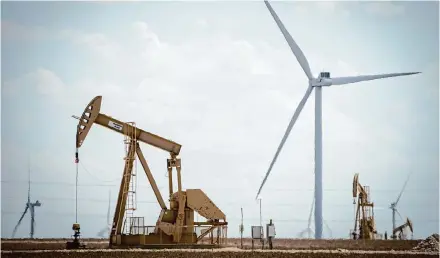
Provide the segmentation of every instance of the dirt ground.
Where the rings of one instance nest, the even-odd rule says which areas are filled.
[[[421,240],[398,240],[394,241],[390,240],[319,240],[293,239],[275,239],[273,242],[273,248],[280,250],[288,250],[292,249],[299,250],[335,250],[339,249],[356,250],[388,251],[393,250],[409,250],[417,246]],[[1,243],[1,250],[59,250],[65,248],[65,243],[69,239],[52,239],[30,240],[26,239],[20,240],[15,239],[15,240],[4,239]],[[108,247],[108,239],[82,239],[89,249],[104,249]],[[240,247],[240,239],[233,238],[229,238],[225,247]],[[252,245],[252,239],[243,239],[243,249],[251,249]],[[254,249],[261,249],[261,243],[258,241],[254,241]],[[265,243],[265,249],[269,246]]]
[[[239,249],[240,245],[240,239],[229,238],[225,247],[220,249],[214,249],[196,250],[192,249],[158,250],[135,249],[123,250],[114,250],[106,249],[108,246],[108,239],[83,239],[83,243],[87,244],[87,250],[65,250],[65,242],[69,239],[37,239],[33,240],[25,239],[2,239],[1,244],[1,257],[38,257],[42,258],[73,257],[78,258],[117,257],[131,257],[135,258],[148,256],[153,258],[170,257],[174,257],[178,258],[183,257],[207,257],[211,258],[216,257],[240,257],[244,258],[251,257],[261,258],[266,257],[283,257],[302,258],[306,257],[317,258],[336,258],[343,257],[347,258],[356,257],[366,258],[411,257],[438,257],[438,252],[417,252],[413,250],[422,240],[348,240],[317,240],[295,239],[276,239],[272,242],[275,250],[267,250],[267,242],[265,245],[265,250],[261,250],[261,244],[258,240],[254,242],[255,251],[250,250],[252,245],[251,239],[243,239],[244,250]]]
[[[368,258],[389,258],[419,257],[423,258],[428,257],[438,257],[437,253],[419,253],[404,251],[369,251],[323,250],[319,251],[293,250],[270,250],[261,251],[241,250],[233,248],[228,248],[225,250],[148,250],[143,249],[137,250],[94,250],[76,251],[56,250],[34,251],[2,251],[2,257],[33,257],[44,258],[73,257],[77,258],[120,257],[130,257],[135,258],[148,256],[154,258],[170,257],[177,258],[197,258],[206,257],[210,258],[219,257],[219,258],[228,257],[251,258],[251,257],[260,258],[280,257],[285,258],[303,258],[307,257],[314,258],[349,258],[353,257]]]
[[[273,239],[273,249],[287,250],[291,249],[300,250],[319,250],[323,249],[330,250],[344,249],[351,250],[370,250],[374,251],[407,250],[414,248],[422,240],[398,240],[394,241],[390,240],[350,240],[346,239],[324,240],[296,239]],[[240,238],[228,238],[228,246],[233,247],[240,247]],[[243,239],[243,249],[250,249],[252,246],[252,239]],[[261,243],[258,241],[254,241],[254,249],[261,249]],[[265,243],[265,249],[269,246]]]

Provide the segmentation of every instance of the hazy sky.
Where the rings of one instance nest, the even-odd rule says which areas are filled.
[[[200,188],[224,211],[230,224],[228,236],[239,236],[240,206],[244,209],[245,235],[250,236],[250,225],[259,225],[259,208],[255,195],[287,125],[307,86],[307,79],[272,18],[263,1],[228,2],[140,2],[136,3],[36,2],[2,2],[1,28],[2,32],[2,185],[2,237],[9,237],[26,204],[27,188],[28,154],[30,158],[32,177],[32,201],[39,199],[43,206],[36,208],[36,237],[70,237],[75,209],[75,138],[77,121],[71,115],[80,115],[90,100],[97,95],[103,95],[101,112],[124,121],[135,121],[140,128],[182,144],[182,183],[184,188]],[[308,58],[313,72],[328,71],[334,76],[380,73],[421,71],[422,74],[327,88],[323,89],[323,215],[334,237],[347,237],[354,224],[354,209],[351,190],[353,175],[359,172],[361,184],[370,186],[378,231],[391,233],[391,211],[388,207],[397,197],[408,174],[413,173],[397,208],[403,217],[409,217],[414,223],[414,237],[425,238],[439,229],[439,100],[439,49],[438,2],[273,2],[272,6]],[[277,228],[277,237],[294,237],[306,227],[313,195],[314,125],[314,96],[311,96],[291,134],[263,190],[263,219],[265,223],[272,217]],[[122,172],[124,151],[123,136],[95,124],[80,150],[79,183],[79,219],[84,237],[93,237],[106,223],[109,190],[111,190],[112,215]],[[137,214],[145,217],[149,225],[155,224],[160,208],[138,163]],[[165,200],[167,200],[166,151],[140,144]],[[17,233],[17,237],[28,237],[30,221],[28,213]],[[330,237],[330,231],[324,227],[324,237]]]

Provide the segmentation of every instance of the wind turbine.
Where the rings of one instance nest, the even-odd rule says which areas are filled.
[[[396,221],[395,217],[396,213],[398,214],[401,219],[403,218],[401,216],[397,209],[397,205],[401,197],[409,179],[410,175],[410,173],[408,176],[396,201],[391,203],[390,207],[389,207],[392,211],[392,217],[393,229],[392,239],[394,239],[396,238],[396,234],[395,236],[394,232],[396,228]]]
[[[264,0],[265,4],[282,33],[294,55],[304,71],[308,79],[308,86],[305,94],[294,113],[278,148],[260,187],[257,194],[257,199],[275,162],[293,126],[297,120],[305,104],[313,89],[315,89],[315,199],[315,239],[321,239],[322,235],[322,227],[323,223],[322,212],[322,200],[323,196],[322,177],[322,87],[328,87],[334,85],[341,85],[384,78],[417,74],[421,72],[399,73],[395,73],[371,75],[367,75],[344,77],[331,77],[329,72],[321,72],[317,78],[313,76],[308,62],[304,54],[288,32],[267,0]]]
[[[110,213],[111,192],[109,189],[109,200],[107,216],[107,223],[106,227],[105,227],[100,231],[99,231],[97,235],[104,238],[109,236],[111,230]]]
[[[20,218],[17,224],[14,229],[12,234],[12,238],[14,238],[19,225],[21,224],[21,222],[25,215],[28,210],[30,210],[31,216],[31,223],[30,238],[32,239],[34,234],[35,224],[35,207],[39,207],[42,205],[41,204],[38,200],[34,203],[31,202],[30,191],[30,165],[28,168],[28,199],[26,204],[25,209]]]

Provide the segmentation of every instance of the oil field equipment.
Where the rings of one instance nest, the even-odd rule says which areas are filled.
[[[405,240],[406,238],[406,236],[404,232],[405,228],[409,228],[410,232],[413,233],[413,226],[412,222],[408,217],[406,221],[406,222],[400,226],[396,227],[393,231],[393,236],[394,236],[400,240]]]
[[[401,219],[402,219],[402,217],[399,212],[397,208],[397,206],[402,195],[409,180],[411,174],[408,174],[408,175],[400,192],[396,200],[397,201],[392,202],[390,206],[390,208],[392,211],[392,230],[393,234],[391,236],[392,239],[397,239],[397,235],[393,233],[395,232],[399,232],[400,231],[395,229],[397,229],[396,224],[396,213],[398,214]],[[411,232],[412,230],[412,225],[411,227]],[[408,223],[408,220],[407,221]]]
[[[353,180],[353,204],[356,204],[356,196],[358,199],[356,210],[355,221],[354,229],[352,233],[353,239],[376,239],[377,232],[375,227],[374,214],[374,203],[370,199],[370,194],[369,187],[361,185],[358,180],[359,174],[355,173]]]
[[[260,226],[251,226],[251,230],[252,244],[252,250],[254,250],[254,240],[260,240],[260,241],[262,245],[262,249],[264,249],[263,242],[264,244],[264,238],[263,240],[264,235],[263,228],[260,224]]]
[[[220,245],[226,236],[227,228],[226,216],[209,198],[201,189],[182,189],[181,178],[181,160],[178,156],[181,149],[181,145],[136,127],[135,123],[126,123],[100,113],[102,96],[96,96],[87,106],[79,119],[76,138],[76,154],[78,158],[78,150],[82,145],[89,131],[94,123],[112,130],[125,136],[126,150],[125,164],[111,229],[109,243],[110,247],[124,246],[131,247],[175,246],[201,245],[204,237],[210,234],[210,238],[205,246],[211,246]],[[135,217],[131,214],[135,209],[135,201],[133,197],[135,190],[131,189],[134,180],[133,165],[136,153],[138,157],[156,197],[161,209],[155,226],[144,226],[144,217]],[[169,207],[167,207],[163,199],[139,145],[140,141],[168,152],[171,156],[167,160],[167,165],[169,184]],[[177,193],[173,189],[173,167],[177,172]],[[194,211],[205,218],[206,222],[194,222]],[[204,228],[198,235],[196,229]],[[214,238],[214,231],[217,232]]]
[[[76,223],[74,223],[72,227],[73,232],[74,230],[73,240],[66,243],[66,249],[79,249],[86,248],[86,245],[83,243],[81,243],[80,238],[81,233],[80,232],[80,224]]]
[[[269,224],[266,224],[266,233],[269,246],[270,251],[271,250],[273,249],[273,245],[272,241],[276,234],[275,230],[275,226],[272,222],[272,220],[271,218]]]

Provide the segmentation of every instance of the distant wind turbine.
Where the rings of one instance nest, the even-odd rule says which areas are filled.
[[[309,240],[314,233],[314,232],[311,227],[312,216],[314,208],[315,198],[313,198],[308,220],[308,224],[307,228],[300,232],[298,235],[299,238],[305,238],[306,233]],[[328,231],[328,238],[331,239],[332,237],[332,231],[324,219],[323,221]]]
[[[313,199],[310,211],[308,220],[308,224],[307,228],[302,231],[298,234],[298,237],[302,238],[306,238],[304,237],[307,233],[307,238],[310,239],[312,234],[314,234],[314,232],[311,228],[311,224],[312,218],[313,209],[315,201],[315,198],[313,198]]]
[[[392,211],[392,217],[393,229],[392,233],[396,228],[396,213],[398,214],[401,219],[403,218],[401,216],[397,209],[397,205],[402,195],[409,180],[411,174],[408,174],[408,176],[403,186],[399,195],[398,196],[396,201],[391,203],[390,208]],[[395,237],[397,236],[393,233],[392,236],[393,239],[397,238]]]
[[[265,4],[282,33],[294,55],[304,71],[308,79],[308,86],[305,94],[294,113],[278,148],[259,189],[257,195],[257,199],[272,169],[285,142],[286,141],[293,126],[297,120],[303,108],[313,89],[315,89],[315,199],[315,239],[322,239],[322,227],[323,223],[322,208],[323,191],[322,178],[322,87],[326,87],[334,85],[341,85],[384,78],[411,75],[420,73],[421,72],[396,73],[342,77],[331,77],[329,72],[321,72],[317,78],[313,76],[308,62],[304,54],[288,32],[267,0],[264,0]]]
[[[32,239],[34,235],[35,225],[35,207],[39,207],[42,205],[41,204],[38,200],[34,203],[31,202],[30,191],[30,184],[31,186],[30,179],[30,164],[28,167],[28,199],[26,204],[25,209],[20,218],[18,222],[14,228],[12,235],[12,238],[14,238],[17,230],[28,210],[30,211],[31,215],[31,221],[30,238]]]
[[[100,231],[99,231],[97,235],[104,238],[109,237],[109,236],[111,229],[110,214],[111,196],[111,192],[109,189],[109,200],[107,216],[107,223],[106,227],[105,227]]]

